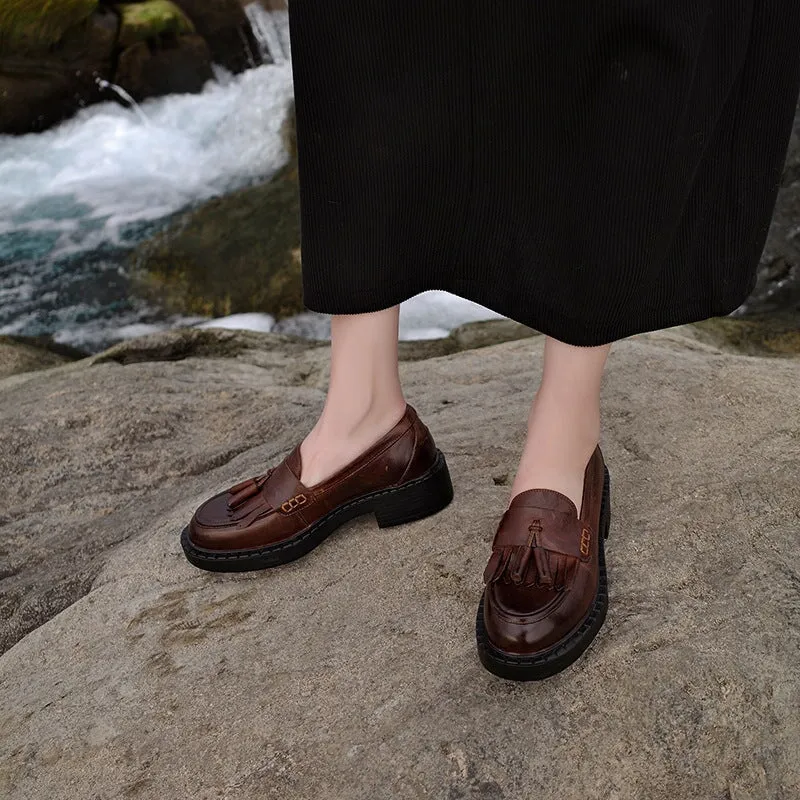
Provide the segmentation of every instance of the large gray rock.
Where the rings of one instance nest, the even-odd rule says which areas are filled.
[[[47,368],[77,360],[88,355],[70,346],[57,343],[47,337],[28,337],[5,335],[0,335],[0,378],[15,374]]]
[[[800,523],[800,422],[797,403],[798,358],[746,356],[715,346],[690,325],[633,337],[614,344],[604,382],[604,450],[611,474],[610,609],[605,627],[582,661],[539,684],[514,684],[485,673],[474,652],[474,615],[481,589],[480,577],[521,450],[527,409],[539,379],[544,338],[535,336],[400,365],[405,390],[447,457],[456,492],[452,505],[431,518],[382,532],[369,517],[354,520],[306,558],[279,569],[234,575],[204,573],[185,562],[177,535],[193,509],[206,495],[280,460],[310,427],[323,406],[328,366],[328,345],[252,334],[200,335],[182,348],[174,332],[160,348],[153,339],[65,366],[0,381],[2,497],[0,543],[10,576],[1,582],[6,629],[52,586],[77,600],[15,643],[0,658],[0,796],[14,800],[50,798],[220,798],[255,799],[554,798],[794,800],[800,790],[800,632],[796,555]]]

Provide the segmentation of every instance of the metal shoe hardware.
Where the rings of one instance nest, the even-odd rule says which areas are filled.
[[[301,493],[283,502],[280,507],[284,512],[289,513],[299,506],[304,504],[307,500],[306,496]]]
[[[588,556],[590,551],[591,533],[590,529],[584,526],[581,531],[580,548],[581,555]]]

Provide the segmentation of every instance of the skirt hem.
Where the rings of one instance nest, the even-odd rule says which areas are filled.
[[[600,346],[631,336],[730,314],[743,304],[754,288],[757,276],[754,271],[747,285],[730,290],[715,301],[708,297],[701,297],[677,314],[674,309],[641,307],[636,317],[629,317],[610,329],[602,320],[581,322],[546,304],[540,298],[535,305],[523,305],[512,296],[492,291],[492,286],[485,283],[451,276],[445,280],[421,285],[417,282],[400,283],[389,286],[363,288],[358,297],[346,303],[325,301],[308,291],[304,291],[303,302],[306,309],[317,313],[341,315],[378,312],[390,308],[426,291],[436,290],[445,291],[475,303],[543,334],[568,344],[586,347]]]

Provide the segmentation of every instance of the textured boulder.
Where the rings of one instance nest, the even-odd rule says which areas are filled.
[[[706,341],[723,346],[733,346],[740,352],[755,355],[800,355],[800,311],[789,310],[788,312],[752,314],[739,318],[730,316],[716,317],[695,323],[693,327],[697,334]]]
[[[136,100],[173,93],[190,93],[200,91],[206,82],[213,79],[210,51],[205,39],[195,34],[195,26],[178,5],[168,0],[145,0],[141,2],[121,4],[114,6],[122,19],[118,42],[123,49],[118,58],[115,80]]]
[[[56,343],[48,339],[37,337],[28,337],[0,335],[0,379],[11,375],[45,369],[74,361],[86,356],[87,354],[69,346]]]
[[[482,571],[522,446],[527,410],[541,373],[543,337],[535,336],[400,365],[405,391],[447,456],[456,494],[449,508],[425,520],[380,532],[371,516],[353,520],[306,558],[276,570],[235,575],[203,573],[185,562],[177,537],[191,510],[210,493],[279,460],[306,433],[323,406],[328,366],[328,344],[232,331],[174,332],[141,340],[80,362],[0,381],[0,469],[5,477],[0,507],[0,617],[6,633],[30,626],[0,658],[0,796],[13,800],[69,798],[282,798],[500,800],[504,798],[794,800],[800,791],[800,677],[796,550],[800,529],[800,422],[797,409],[798,358],[751,356],[711,343],[693,325],[615,342],[605,376],[603,448],[611,471],[610,608],[605,627],[580,662],[541,684],[512,684],[483,671],[475,654],[474,621]]]

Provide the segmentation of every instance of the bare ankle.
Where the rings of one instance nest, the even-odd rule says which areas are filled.
[[[384,425],[390,420],[399,421],[405,411],[406,402],[402,397],[398,399],[384,400],[373,400],[362,408],[354,409],[352,405],[327,403],[315,427],[318,436],[336,438],[348,438],[356,435],[361,431],[368,431],[378,426]]]
[[[323,414],[301,444],[302,475],[301,480],[308,486],[314,485],[325,478],[360,452],[373,444],[399,421],[405,412],[406,404],[404,399],[401,404],[391,405],[374,405],[367,413],[357,416],[327,416]]]

